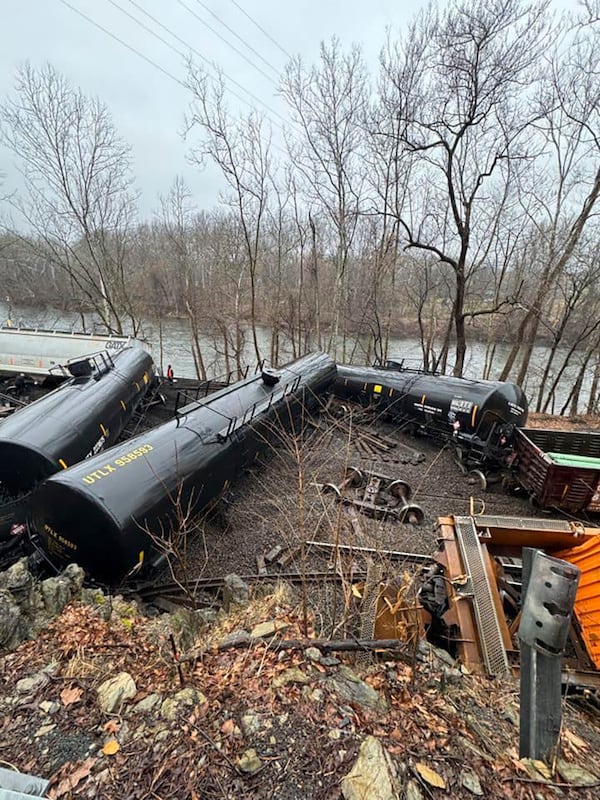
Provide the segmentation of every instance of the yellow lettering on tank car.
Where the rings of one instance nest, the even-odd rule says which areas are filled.
[[[67,548],[73,550],[77,550],[78,546],[70,540],[56,532],[53,528],[46,523],[44,525],[44,529],[47,534],[54,542]]]
[[[379,385],[377,384],[373,386],[373,392],[377,394],[380,394],[382,391],[382,385]]]
[[[478,406],[474,405],[471,416],[471,427],[474,428],[475,426],[475,421],[478,408]]]
[[[88,485],[93,485],[91,484],[95,483],[95,478],[91,475],[87,475],[82,478],[82,481]]]
[[[124,466],[138,458],[153,450],[153,446],[149,444],[145,444],[114,460],[114,464],[119,467]]]

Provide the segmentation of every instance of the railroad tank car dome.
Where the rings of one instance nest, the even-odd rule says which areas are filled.
[[[234,384],[182,409],[177,418],[135,437],[46,480],[35,489],[28,501],[28,521],[30,529],[36,531],[42,548],[56,565],[77,561],[90,575],[105,583],[116,584],[153,551],[153,538],[175,528],[182,508],[200,513],[225,490],[241,469],[277,438],[279,426],[290,429],[302,415],[304,410],[316,407],[320,395],[330,387],[336,375],[336,363],[325,353],[314,353],[278,369],[279,381],[273,383],[257,375]]]
[[[26,493],[45,478],[115,443],[154,379],[154,365],[151,357],[143,348],[131,347],[117,352],[113,357],[97,354],[97,365],[86,375],[72,378],[47,395],[17,411],[0,423],[0,485],[5,493],[17,495]],[[5,522],[0,535],[7,535]]]

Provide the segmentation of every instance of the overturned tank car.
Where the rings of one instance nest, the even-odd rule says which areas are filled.
[[[0,422],[0,542],[5,546],[12,544],[11,527],[22,528],[19,517],[24,497],[39,483],[47,477],[97,453],[116,442],[154,380],[155,371],[152,358],[142,347],[128,347],[112,356],[103,351],[68,363],[62,368],[67,379],[58,388]]]
[[[374,407],[400,424],[407,432],[432,436],[454,442],[458,456],[465,464],[486,469],[502,464],[511,447],[514,430],[526,423],[528,406],[526,397],[520,386],[509,382],[474,380],[402,368],[374,368],[339,365],[334,391],[337,397],[350,399]]]
[[[180,526],[182,512],[189,518],[201,513],[223,494],[242,469],[286,431],[297,431],[306,412],[316,408],[320,395],[330,387],[336,375],[336,364],[327,354],[315,353],[302,358],[276,371],[270,370],[227,387],[202,400],[183,407],[174,419],[46,480],[38,487],[29,500],[28,526],[34,541],[56,568],[74,560],[99,582],[115,585],[131,572],[157,561],[160,556],[159,538],[167,537]]]

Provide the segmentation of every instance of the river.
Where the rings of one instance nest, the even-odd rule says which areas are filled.
[[[187,319],[165,318],[161,320],[146,319],[143,324],[144,335],[151,348],[155,361],[164,374],[168,364],[172,365],[176,376],[195,378],[196,374],[192,354],[190,328]],[[0,302],[0,320],[4,323],[9,317],[14,326],[80,330],[81,325],[80,315],[51,308],[42,309],[23,307],[11,307],[5,302]],[[532,407],[535,403],[541,374],[548,357],[549,349],[546,345],[536,345],[531,360],[531,368],[523,387]],[[407,366],[418,368],[422,363],[419,340],[413,338],[391,339],[389,351],[390,359],[404,360]],[[485,344],[476,341],[469,344],[464,373],[466,377],[477,379],[482,376],[486,354]],[[212,378],[225,374],[224,358],[215,348],[215,342],[207,335],[200,341],[208,373]],[[575,380],[579,366],[579,355],[575,354],[569,367],[565,372],[557,391],[554,411],[559,412]],[[260,326],[257,331],[260,350],[263,356],[268,356],[270,349],[270,329]],[[497,345],[495,362],[496,368],[490,377],[497,378],[507,355],[510,345]],[[245,362],[253,367],[255,359],[251,336],[248,330],[245,351]],[[592,376],[590,372],[585,381],[581,395],[583,405],[587,402]],[[356,349],[355,363],[364,363],[364,350],[359,339]],[[292,357],[291,347],[282,351],[282,359]],[[557,364],[562,363],[565,352],[559,350]]]

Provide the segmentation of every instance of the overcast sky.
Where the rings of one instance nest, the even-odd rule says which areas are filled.
[[[87,94],[98,96],[110,109],[118,132],[133,147],[134,167],[141,195],[140,214],[148,217],[157,206],[158,193],[166,194],[176,174],[181,174],[192,189],[198,207],[209,208],[219,201],[220,179],[212,169],[201,172],[186,162],[187,145],[179,135],[189,100],[188,92],[174,79],[184,80],[183,55],[193,49],[210,62],[217,62],[227,75],[241,85],[230,87],[252,105],[261,108],[248,92],[268,105],[272,111],[261,109],[278,121],[273,111],[285,115],[286,109],[276,94],[277,74],[284,68],[288,54],[301,54],[308,64],[317,59],[320,42],[336,34],[346,46],[354,42],[362,44],[368,65],[374,69],[387,25],[399,31],[423,4],[424,0],[246,0],[2,0],[2,44],[0,48],[0,99],[13,90],[16,69],[27,60],[36,68],[48,62]],[[4,190],[18,185],[13,155],[0,148],[0,172],[7,174]],[[127,44],[171,74],[171,78],[127,48]],[[126,44],[120,43],[78,14],[75,8]],[[128,15],[134,16],[168,43],[161,42]],[[577,0],[556,0],[556,5],[574,7]],[[249,109],[233,96],[230,107]],[[233,48],[237,48],[262,70],[255,69]],[[165,31],[158,23],[169,29],[179,40]]]

